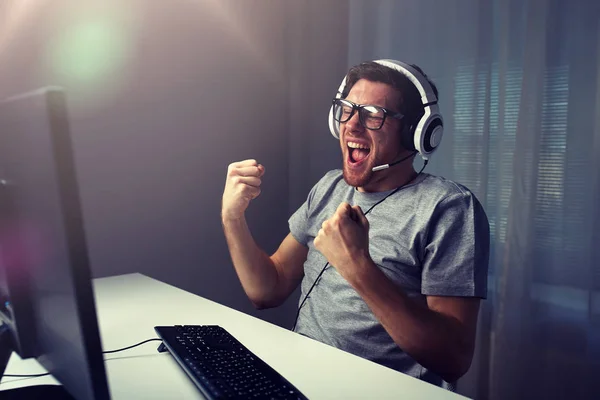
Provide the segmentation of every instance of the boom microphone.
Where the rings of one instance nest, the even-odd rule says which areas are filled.
[[[372,170],[374,172],[386,169],[390,167],[400,163],[408,159],[418,153],[416,152],[414,152],[399,160],[389,164],[385,164],[374,167]]]

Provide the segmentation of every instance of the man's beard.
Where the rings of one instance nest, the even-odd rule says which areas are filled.
[[[347,170],[348,166],[344,162],[343,171],[343,177],[347,184],[353,187],[364,187],[370,182],[373,175],[373,170],[369,167],[364,169],[360,174],[352,173]]]

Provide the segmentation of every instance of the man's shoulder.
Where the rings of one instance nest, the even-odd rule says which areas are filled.
[[[478,202],[478,200],[474,193],[466,186],[453,180],[441,176],[430,174],[425,174],[424,178],[415,187],[415,192],[419,194],[421,197],[426,198],[433,203],[439,203],[451,199]]]
[[[335,169],[327,172],[320,178],[314,186],[313,191],[327,191],[333,188],[339,184],[345,184],[343,177],[343,173],[341,169]]]
[[[343,180],[343,171],[340,169],[334,169],[325,173],[321,179],[318,182],[327,185],[331,184],[335,184],[342,180]]]
[[[425,174],[424,178],[421,183],[420,188],[429,192],[435,192],[442,196],[459,195],[461,194],[466,195],[471,195],[472,193],[469,188],[464,185],[457,182],[438,175],[429,174]]]

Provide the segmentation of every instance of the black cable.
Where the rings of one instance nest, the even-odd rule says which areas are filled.
[[[424,163],[421,169],[417,174],[417,177],[421,174],[427,165],[428,164],[428,160],[426,159],[424,159]],[[415,178],[416,180],[416,177]]]
[[[152,338],[130,346],[119,349],[107,351],[103,351],[103,354],[106,354],[119,352],[133,348],[152,341],[162,341],[162,339],[156,338]]]
[[[45,373],[41,374],[25,375],[24,375],[4,374],[3,377],[40,377],[50,375],[50,373]]]
[[[152,341],[161,341],[162,343],[162,339],[156,338],[152,338],[154,339],[149,339],[133,345],[126,347],[114,350],[107,351],[103,351],[103,354],[106,354],[119,352],[133,348]],[[22,375],[18,374],[4,374],[3,377],[29,377],[31,378],[36,377],[40,377],[50,375],[50,373],[43,373],[41,374]]]
[[[329,262],[327,262],[320,272],[305,296],[298,309],[294,324],[292,331],[294,331],[296,326],[300,311],[307,299],[308,299],[311,292],[329,265]],[[365,216],[376,206],[398,191],[402,186],[397,188],[381,200],[376,203],[367,210],[364,214]]]
[[[308,291],[306,295],[298,308],[294,323],[292,331],[296,331],[295,330],[301,309],[305,303],[316,284],[318,283],[322,275],[325,271],[329,265],[329,262],[327,262],[320,272],[319,274]],[[364,214],[366,216],[373,208],[381,203],[389,197],[394,194],[407,184],[404,184],[396,189],[381,200],[376,203],[367,210]],[[428,164],[428,159],[424,159],[424,164],[420,171],[417,174],[415,178],[411,179],[411,182],[418,177],[422,172]]]

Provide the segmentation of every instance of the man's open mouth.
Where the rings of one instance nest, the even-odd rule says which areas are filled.
[[[370,152],[370,148],[366,145],[355,142],[347,142],[348,149],[349,161],[352,164],[357,164],[365,160],[368,156]]]

